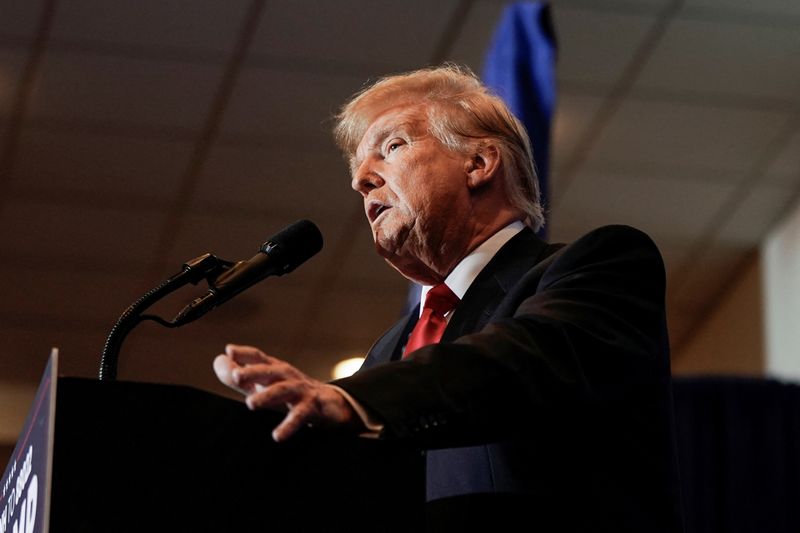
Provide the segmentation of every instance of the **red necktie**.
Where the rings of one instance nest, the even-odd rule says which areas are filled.
[[[453,310],[460,300],[445,284],[441,283],[435,286],[427,293],[421,316],[411,333],[405,348],[403,357],[424,346],[439,342],[447,324],[445,317],[447,313]]]

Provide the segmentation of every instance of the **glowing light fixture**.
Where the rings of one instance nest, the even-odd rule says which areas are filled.
[[[350,376],[358,370],[362,364],[365,358],[363,357],[355,357],[351,358],[345,359],[335,365],[332,371],[333,380]]]

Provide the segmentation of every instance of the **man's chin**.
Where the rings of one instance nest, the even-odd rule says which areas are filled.
[[[400,240],[396,235],[387,235],[387,233],[378,228],[373,231],[374,244],[376,251],[380,256],[389,261],[391,257],[398,256],[402,247]]]
[[[402,275],[410,281],[424,285],[434,285],[442,281],[441,277],[436,274],[430,267],[417,258],[398,254],[390,252],[376,244],[376,248],[385,261]]]

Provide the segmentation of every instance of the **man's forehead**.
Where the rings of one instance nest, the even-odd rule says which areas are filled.
[[[427,123],[427,115],[422,105],[417,104],[415,105],[406,105],[396,106],[386,110],[375,117],[367,127],[361,140],[360,145],[369,145],[378,141],[395,130],[400,129],[410,130],[414,133],[421,129],[426,129]]]
[[[351,173],[356,169],[367,152],[374,149],[389,135],[399,130],[404,130],[411,134],[415,134],[426,131],[428,122],[426,108],[423,104],[414,103],[397,105],[382,111],[373,118],[365,130],[355,152],[350,160]]]

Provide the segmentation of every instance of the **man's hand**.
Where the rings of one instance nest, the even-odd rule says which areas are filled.
[[[287,412],[286,418],[274,429],[272,435],[274,440],[279,442],[287,439],[304,426],[331,427],[339,426],[344,427],[349,426],[356,430],[363,427],[360,419],[347,401],[333,386],[310,378],[286,362],[267,355],[255,347],[228,344],[225,348],[225,353],[217,356],[212,366],[221,382],[246,396],[246,404],[252,410],[265,408]]]

